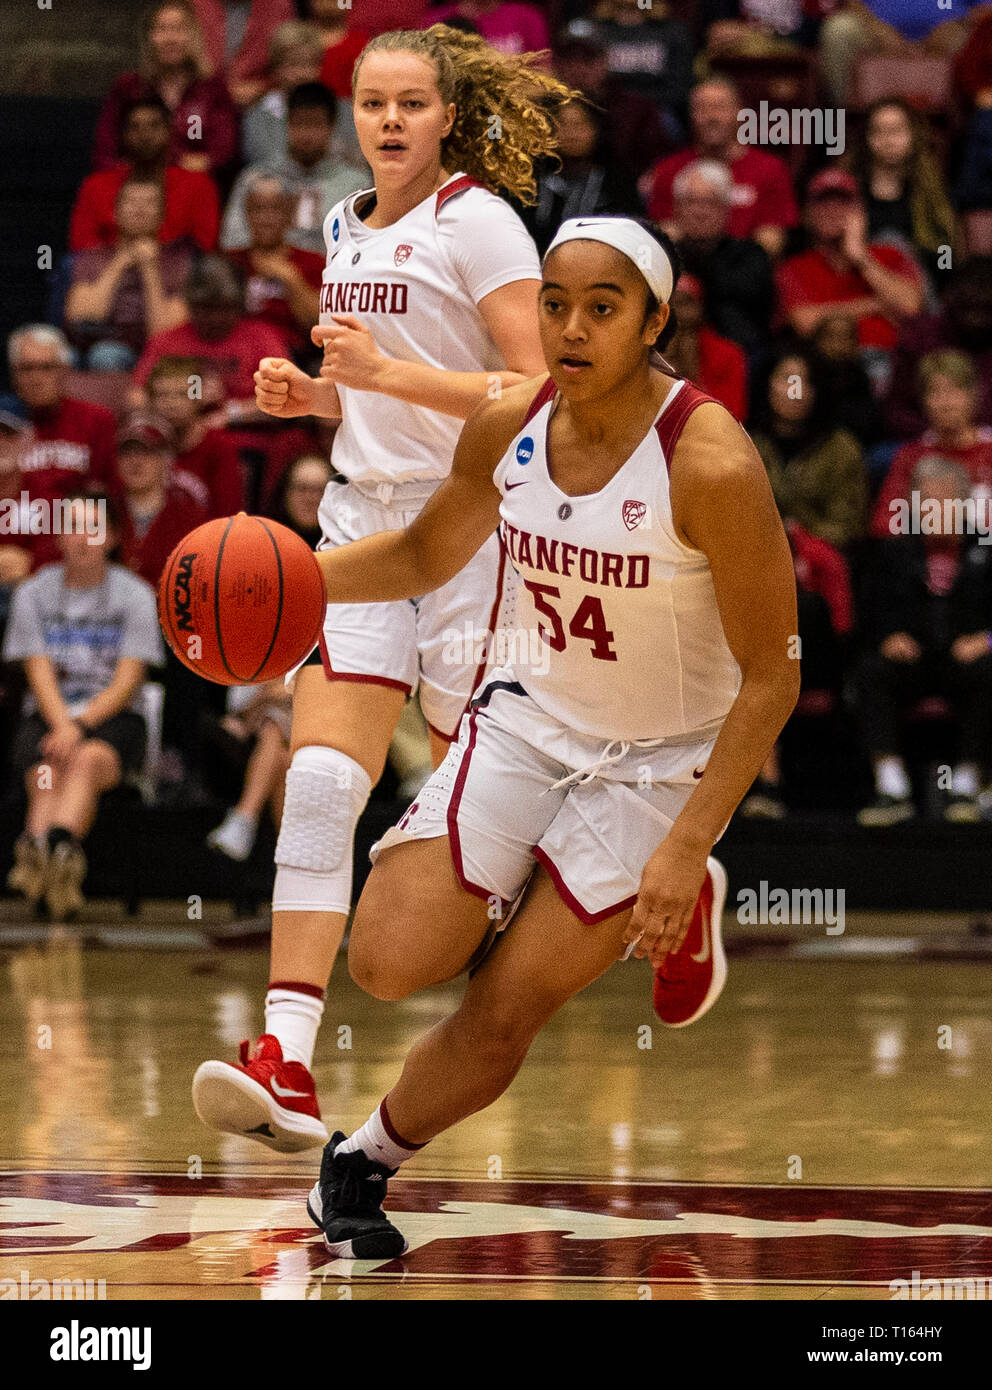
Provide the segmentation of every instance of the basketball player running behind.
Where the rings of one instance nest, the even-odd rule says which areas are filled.
[[[317,557],[334,601],[383,603],[437,588],[464,566],[497,525],[520,581],[518,622],[541,630],[547,660],[518,659],[488,674],[449,754],[396,827],[381,840],[353,922],[348,962],[355,981],[377,998],[396,999],[460,973],[486,944],[492,904],[502,904],[505,930],[471,974],[460,1008],[413,1045],[397,1085],[351,1138],[333,1135],[307,1206],[332,1255],[384,1259],[402,1252],[406,1242],[380,1209],[388,1177],[437,1134],[496,1101],[513,1079],[538,1031],[570,997],[596,979],[631,945],[656,966],[684,948],[712,848],[761,766],[798,697],[799,669],[788,653],[796,627],[795,584],[788,546],[759,455],[726,409],[657,367],[651,350],[665,330],[676,269],[660,233],[626,217],[566,221],[545,258],[538,319],[549,377],[515,386],[477,410],[462,430],[450,475],[407,530],[374,536]]]
[[[328,255],[314,340],[324,346],[324,364],[316,381],[282,359],[264,359],[255,378],[258,404],[283,419],[307,414],[343,419],[331,452],[338,479],[329,483],[321,506],[322,546],[333,548],[375,532],[403,530],[448,473],[461,424],[487,396],[543,371],[536,310],[541,265],[520,219],[493,190],[504,187],[525,199],[534,197],[533,161],[554,150],[553,109],[570,91],[534,66],[530,57],[499,54],[474,36],[438,25],[426,31],[396,31],[368,43],[354,72],[354,116],[361,148],[374,174],[375,190],[350,196],[330,211],[324,226]],[[252,1051],[242,1043],[241,1065],[209,1060],[196,1071],[192,1096],[199,1117],[216,1129],[254,1137],[283,1152],[326,1142],[310,1067],[326,989],[351,903],[353,841],[356,824],[381,770],[406,697],[416,686],[431,731],[435,765],[442,758],[482,673],[472,642],[460,662],[445,651],[447,631],[486,633],[494,624],[499,552],[495,535],[464,552],[465,568],[414,604],[409,593],[370,606],[331,603],[319,647],[295,676],[291,761],[276,856],[270,977],[263,1034]],[[493,114],[499,112],[502,138],[495,138]]]

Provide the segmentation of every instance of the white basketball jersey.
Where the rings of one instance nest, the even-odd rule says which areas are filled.
[[[547,459],[547,433],[557,391],[550,379],[535,398],[526,421],[495,470],[494,480],[502,495],[500,537],[517,577],[515,632],[504,638],[514,644],[522,633],[538,631],[541,641],[511,655],[505,663],[537,705],[572,729],[606,739],[696,741],[716,734],[740,689],[741,675],[724,636],[708,561],[702,553],[684,544],[676,533],[670,501],[669,468],[675,444],[690,411],[710,399],[683,379],[674,384],[646,436],[612,479],[597,493],[569,497],[551,481]]]
[[[368,191],[349,196],[330,210],[323,227],[328,256],[320,298],[320,324],[330,323],[334,313],[354,315],[370,330],[379,350],[389,358],[422,362],[445,370],[498,372],[506,366],[477,307],[479,299],[510,282],[541,277],[537,250],[519,218],[508,204],[467,176],[457,174],[390,227],[368,228],[355,213],[355,203],[369,197]],[[332,447],[334,468],[362,487],[386,483],[435,483],[448,474],[462,419],[378,393],[338,387],[343,417]]]

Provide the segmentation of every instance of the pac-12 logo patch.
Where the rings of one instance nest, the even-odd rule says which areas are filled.
[[[622,507],[622,518],[628,530],[633,531],[644,519],[647,513],[646,504],[640,501],[632,500],[624,500]]]
[[[340,235],[340,222],[339,218],[335,218],[332,227],[332,237],[333,241],[338,242]]]
[[[524,437],[518,444],[516,451],[516,461],[522,466],[527,464],[532,460],[534,449],[534,440],[530,437]]]
[[[394,262],[396,266],[401,266],[407,261],[412,253],[413,247],[409,244],[399,244],[396,248],[394,254]]]

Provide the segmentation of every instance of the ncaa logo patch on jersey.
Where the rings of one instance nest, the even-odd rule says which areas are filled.
[[[394,264],[398,267],[404,264],[409,258],[412,253],[413,247],[409,244],[398,244],[394,253]]]
[[[530,437],[525,437],[518,443],[516,451],[516,459],[517,463],[523,466],[529,463],[533,457],[534,449],[534,440]]]
[[[340,235],[340,219],[336,217],[332,225],[332,238],[336,243],[339,239]]]
[[[647,507],[644,502],[633,500],[624,500],[622,507],[622,520],[629,531],[636,529],[643,521],[647,514]]]

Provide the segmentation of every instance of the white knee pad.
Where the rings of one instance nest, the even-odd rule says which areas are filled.
[[[353,843],[356,826],[371,792],[371,778],[357,762],[335,749],[310,745],[295,752],[287,774],[283,816],[275,854],[276,872],[273,899],[273,911],[329,911],[347,913],[351,905]]]

